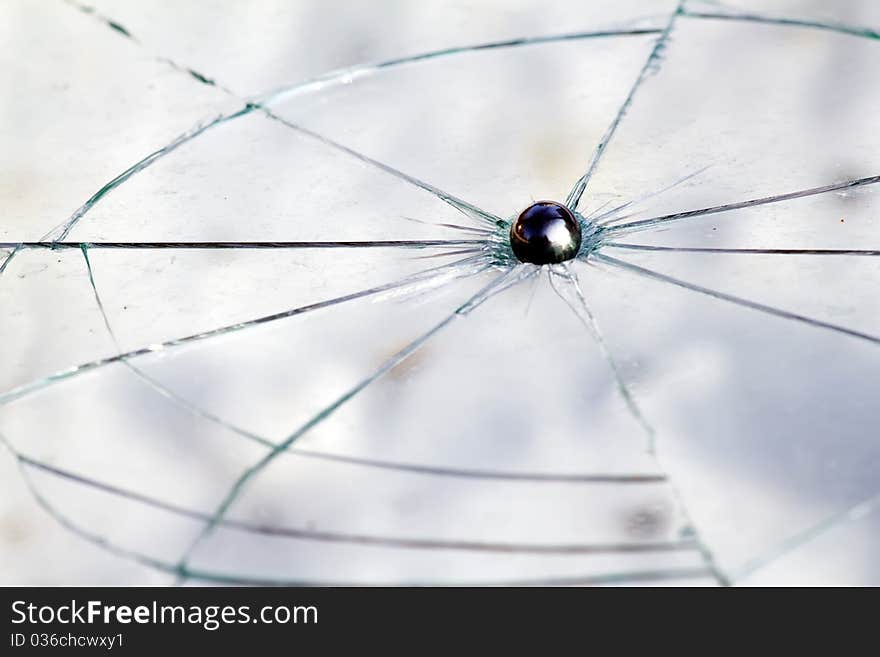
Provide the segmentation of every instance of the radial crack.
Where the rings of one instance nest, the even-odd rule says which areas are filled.
[[[0,243],[0,249],[47,249],[51,250],[72,249],[157,250],[168,249],[191,250],[265,249],[323,249],[346,248],[416,248],[453,247],[483,245],[486,240],[374,240],[370,241],[281,241],[193,242],[77,242],[64,241],[8,242]]]
[[[605,151],[643,82],[654,72],[656,64],[672,32],[676,19],[682,13],[683,0],[681,0],[674,11],[670,16],[665,27],[658,37],[656,42],[639,74],[621,106],[596,148],[586,172],[578,180],[566,198],[566,205],[571,209],[576,211],[581,198]]]
[[[431,194],[473,220],[493,227],[503,224],[501,218],[430,184],[389,165],[374,159],[351,148],[307,128],[293,123],[274,113],[267,107],[260,105],[255,105],[269,118],[287,127],[324,145],[339,151],[359,161],[375,168]]]
[[[268,104],[293,91],[302,91],[334,81],[350,80],[354,75],[362,75],[403,64],[466,52],[599,37],[632,36],[658,33],[659,29],[641,29],[611,30],[571,33],[538,37],[520,38],[441,50],[338,70],[288,87],[280,91],[260,96],[260,100],[248,102],[244,108],[231,115],[219,117],[205,125],[197,127],[137,163],[105,185],[74,213],[68,220],[45,235],[42,239],[51,238],[56,241],[64,240],[75,225],[104,195],[124,182],[131,176],[209,128],[221,123],[241,117],[257,109],[261,110],[269,117],[301,133],[348,154],[434,195],[471,218],[496,226],[501,220],[494,215],[416,178],[359,153],[345,146],[300,126],[295,125],[276,115],[268,108]],[[156,57],[177,70],[184,72],[204,83],[211,84],[231,96],[242,100],[239,95],[215,81],[167,58]],[[75,8],[90,14],[87,8],[74,2],[68,2]],[[114,22],[103,16],[96,17],[109,24]],[[14,252],[7,259],[14,257]]]
[[[417,289],[421,286],[430,288],[464,276],[476,274],[489,267],[480,255],[419,272],[393,282],[257,318],[154,344],[105,358],[83,363],[54,373],[44,378],[21,385],[0,394],[0,405],[14,401],[48,386],[120,361],[132,359],[257,326],[271,322],[308,313],[362,298],[379,295],[396,290]]]
[[[565,268],[561,274],[558,270],[551,272],[549,278],[551,285],[559,298],[565,303],[590,333],[595,341],[614,378],[617,390],[627,407],[634,420],[639,424],[646,436],[647,441],[646,450],[650,455],[655,455],[655,431],[644,416],[624,380],[616,361],[610,351],[604,337],[580,287],[576,274],[569,268]],[[557,286],[555,280],[560,280],[562,287]]]
[[[712,254],[741,254],[764,255],[808,255],[863,256],[880,256],[880,250],[827,249],[802,249],[780,248],[733,248],[711,247],[684,247],[662,246],[608,242],[602,242],[602,248],[607,247],[630,250],[656,252],[691,253]]]
[[[665,482],[667,476],[660,474],[588,474],[565,474],[489,471],[439,467],[417,464],[395,463],[381,460],[356,457],[289,446],[285,451],[289,455],[364,467],[417,474],[493,481],[540,483],[617,484],[655,484]],[[186,400],[124,359],[124,364],[141,379],[160,394],[179,406],[208,421],[223,427],[239,435],[271,449],[276,447],[276,443],[224,420]],[[111,338],[120,352],[121,348],[99,294],[86,246],[82,250],[92,291],[105,325]]]
[[[653,198],[682,184],[698,176],[707,170],[712,165],[707,165],[691,173],[684,176],[657,190],[635,198],[601,214],[595,213],[589,217],[592,222],[601,226],[606,227],[615,223],[631,215],[615,216],[620,211],[639,204],[646,200]],[[605,222],[601,220],[608,218]]]
[[[248,483],[256,477],[285,450],[306,433],[329,417],[341,407],[421,348],[457,318],[465,316],[490,298],[529,276],[534,275],[534,271],[529,271],[524,275],[515,268],[503,273],[465,302],[428,331],[417,338],[395,354],[384,361],[382,365],[313,417],[253,465],[244,471],[230,488],[204,528],[181,557],[179,564],[182,578],[190,558],[194,551],[224,517],[231,506],[238,498]]]
[[[329,73],[259,97],[229,119],[260,109],[265,115],[302,134],[351,156],[432,194],[469,217],[494,227],[503,222],[499,217],[417,178],[367,156],[322,135],[286,120],[273,112],[267,105],[294,91],[314,90],[332,81],[350,80],[355,77],[398,65],[466,52],[486,50],[535,44],[603,37],[655,34],[661,31],[651,28],[642,29],[606,30],[514,39],[440,50],[371,64],[360,65]],[[166,58],[159,58],[178,70],[185,72],[202,82],[216,86],[229,95],[241,99],[239,95],[205,76]],[[65,239],[71,227],[65,229],[58,239]],[[88,203],[80,209],[84,215],[91,207]]]
[[[332,82],[350,81],[356,77],[404,64],[467,52],[593,38],[658,34],[660,30],[653,28],[634,28],[630,29],[592,31],[533,37],[525,37],[439,50],[336,70],[289,86],[271,93],[261,95],[234,114],[218,118],[203,127],[197,128],[150,155],[107,184],[74,213],[66,222],[46,235],[43,240],[60,230],[56,240],[63,240],[78,221],[105,194],[160,157],[219,123],[234,119],[259,109],[269,117],[301,133],[348,154],[437,196],[466,215],[495,226],[500,222],[499,218],[427,183],[357,152],[328,138],[291,123],[273,113],[267,105],[293,92],[315,91]],[[203,83],[216,87],[232,97],[243,100],[239,94],[190,68],[163,57],[155,57],[176,70],[183,72]],[[78,3],[68,0],[68,4],[81,11],[93,14],[101,21],[113,26],[119,25]],[[122,32],[137,42],[124,28]]]
[[[687,219],[756,206],[781,202],[821,194],[875,184],[880,182],[880,175],[850,180],[788,193],[682,212],[674,213],[613,226],[603,230],[607,235],[628,234]]]
[[[717,299],[779,317],[803,323],[814,327],[827,329],[876,344],[880,344],[880,337],[814,318],[766,305],[740,297],[697,285],[677,278],[596,252],[592,257],[607,264],[630,271],[638,275],[673,285]]]
[[[576,273],[568,267],[563,267],[561,274],[558,269],[550,273],[551,284],[557,294],[575,314],[594,339],[615,380],[617,388],[633,418],[644,431],[647,441],[647,451],[657,464],[661,471],[665,471],[656,449],[656,431],[643,414],[623,378],[616,361],[607,344],[597,321],[580,287]],[[729,586],[730,580],[717,564],[713,554],[707,543],[703,540],[689,512],[682,494],[670,479],[669,487],[687,526],[693,537],[693,545],[699,552],[705,566],[717,583],[722,586]],[[554,283],[554,276],[559,279],[564,287],[560,290]]]

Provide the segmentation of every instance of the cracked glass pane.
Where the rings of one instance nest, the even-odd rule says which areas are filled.
[[[193,83],[127,43],[118,33],[104,28],[63,4],[13,0],[4,6],[5,19],[0,27],[2,84],[9,92],[0,108],[0,128],[4,147],[0,151],[0,175],[4,212],[0,228],[0,239],[11,241],[39,237],[59,224],[98,189],[143,156],[163,146],[206,116],[236,105],[216,89]]]
[[[751,2],[443,3],[218,3],[101,2],[12,3],[2,45],[4,84],[20,92],[2,106],[4,219],[0,223],[0,443],[0,580],[5,583],[178,584],[878,584],[880,446],[875,439],[880,338],[878,188],[880,15],[873,3]],[[530,249],[513,251],[512,234]]]
[[[303,0],[293,3],[276,0],[261,1],[255,10],[225,2],[184,6],[168,0],[153,1],[147,6],[135,1],[108,0],[74,5],[88,9],[100,20],[122,27],[149,50],[210,81],[245,96],[258,95],[326,76],[329,72],[381,62],[395,61],[424,54],[490,44],[567,35],[630,24],[654,24],[675,7],[675,0],[621,0],[617,2],[599,2],[575,9],[568,0],[552,0],[541,3],[524,0],[450,3],[439,0],[427,0],[415,8],[397,0],[381,0],[373,2],[325,2],[321,0]]]

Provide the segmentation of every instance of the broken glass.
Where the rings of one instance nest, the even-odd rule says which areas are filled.
[[[527,3],[403,6],[385,2],[331,17],[321,2],[224,5],[216,12],[168,3],[11,3],[2,68],[17,101],[3,103],[5,216],[2,224],[0,436],[6,449],[0,514],[4,583],[519,583],[624,584],[877,583],[877,378],[880,356],[877,196],[880,138],[873,125],[880,103],[873,81],[880,62],[880,11],[869,3],[758,3],[740,0],[735,5],[699,2]],[[537,200],[564,202],[577,215],[584,237],[578,258],[544,267],[519,263],[506,240],[514,217]]]

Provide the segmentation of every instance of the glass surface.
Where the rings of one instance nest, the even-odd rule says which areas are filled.
[[[7,584],[136,584],[265,583],[880,584],[880,448],[876,429],[880,415],[880,195],[880,89],[880,8],[872,2],[591,2],[323,3],[28,2],[11,0],[0,23],[0,80],[7,92],[0,106],[0,308],[0,582]],[[574,260],[543,268],[516,262],[505,240],[511,219],[538,199],[565,202],[578,214],[588,247]]]

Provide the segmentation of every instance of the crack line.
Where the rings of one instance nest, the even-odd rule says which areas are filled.
[[[562,267],[563,273],[551,270],[550,277],[552,287],[556,293],[576,316],[594,340],[604,360],[609,367],[615,381],[618,392],[624,401],[632,417],[641,427],[647,438],[647,451],[662,472],[666,472],[656,449],[656,431],[647,420],[628,387],[595,317],[580,287],[577,275],[570,267]],[[718,585],[729,586],[730,580],[724,571],[718,566],[712,551],[702,537],[686,506],[684,496],[669,477],[669,488],[692,538],[693,545],[700,554],[704,564]],[[560,291],[552,280],[555,275],[569,289]],[[572,300],[565,291],[574,293]]]
[[[364,545],[387,548],[423,550],[442,550],[497,553],[569,555],[618,554],[686,551],[696,549],[695,543],[689,540],[616,543],[565,543],[557,544],[459,540],[446,540],[387,536],[330,531],[322,531],[280,526],[271,526],[225,518],[215,524],[225,528],[251,534],[318,542]],[[114,485],[49,464],[17,452],[18,459],[26,465],[58,478],[181,517],[201,522],[210,522],[211,515],[148,495]]]
[[[409,287],[416,289],[419,285],[432,286],[481,272],[490,267],[481,256],[475,256],[413,274],[393,282],[257,318],[150,345],[112,356],[80,364],[54,373],[46,377],[16,387],[0,394],[0,405],[12,402],[51,385],[114,363],[174,348],[206,339],[239,331],[278,320],[296,316],[359,299]]]
[[[593,257],[602,262],[647,278],[670,284],[717,299],[786,319],[797,321],[814,327],[827,329],[876,344],[880,344],[880,337],[865,333],[839,325],[760,303],[688,282],[674,277],[599,253],[594,253]]]
[[[485,245],[485,240],[385,240],[363,241],[247,241],[225,242],[73,242],[65,241],[5,242],[0,244],[0,249],[46,249],[51,250],[88,248],[89,249],[148,250],[171,249],[215,250],[234,249],[321,249],[344,248],[423,248]]]
[[[766,15],[744,12],[731,8],[720,6],[723,10],[732,13],[723,13],[718,11],[696,10],[684,9],[683,15],[695,19],[727,20],[745,22],[751,22],[791,27],[799,27],[825,30],[853,36],[876,40],[880,40],[880,32],[872,28],[855,26],[837,22],[826,22],[805,18],[800,18]]]
[[[843,524],[859,520],[876,511],[880,506],[880,493],[876,493],[841,511],[830,515],[818,523],[788,538],[771,551],[748,561],[734,571],[734,580],[739,581],[768,566]]]
[[[674,213],[613,226],[603,229],[603,234],[628,234],[686,219],[720,213],[762,205],[786,201],[800,198],[875,184],[880,182],[880,175],[875,175],[796,191],[782,194],[693,210]]]
[[[825,249],[760,248],[734,248],[712,247],[684,247],[662,246],[608,242],[602,242],[602,248],[607,247],[640,251],[686,253],[711,254],[741,254],[764,255],[826,255],[849,256],[880,256],[880,250]]]
[[[428,331],[417,338],[391,357],[385,360],[381,366],[335,401],[309,420],[265,456],[243,472],[230,489],[213,514],[210,520],[182,556],[179,562],[180,577],[186,577],[187,563],[197,547],[212,533],[217,523],[221,520],[249,482],[259,475],[283,451],[311,429],[318,425],[362,391],[417,351],[456,319],[467,315],[490,298],[534,274],[530,269],[524,274],[513,268],[504,272]]]
[[[489,471],[437,467],[418,464],[395,463],[381,460],[355,457],[289,446],[285,451],[289,455],[373,468],[406,472],[413,474],[441,476],[491,481],[543,483],[620,484],[655,484],[665,482],[667,476],[655,474],[615,474],[611,473],[593,474],[566,474]],[[268,448],[274,448],[276,444],[268,439],[243,429],[212,414],[186,400],[126,360],[121,361],[150,387],[177,405],[200,417]],[[90,283],[97,306],[110,336],[118,351],[122,351],[98,291],[87,249],[84,245],[82,250]]]
[[[644,65],[620,108],[596,148],[587,170],[575,184],[566,199],[565,205],[575,211],[588,184],[598,166],[607,146],[615,134],[619,125],[634,99],[635,95],[643,83],[654,71],[654,67],[672,32],[677,17],[681,14],[684,0],[680,0],[675,10],[669,18],[665,27],[659,36]]]

